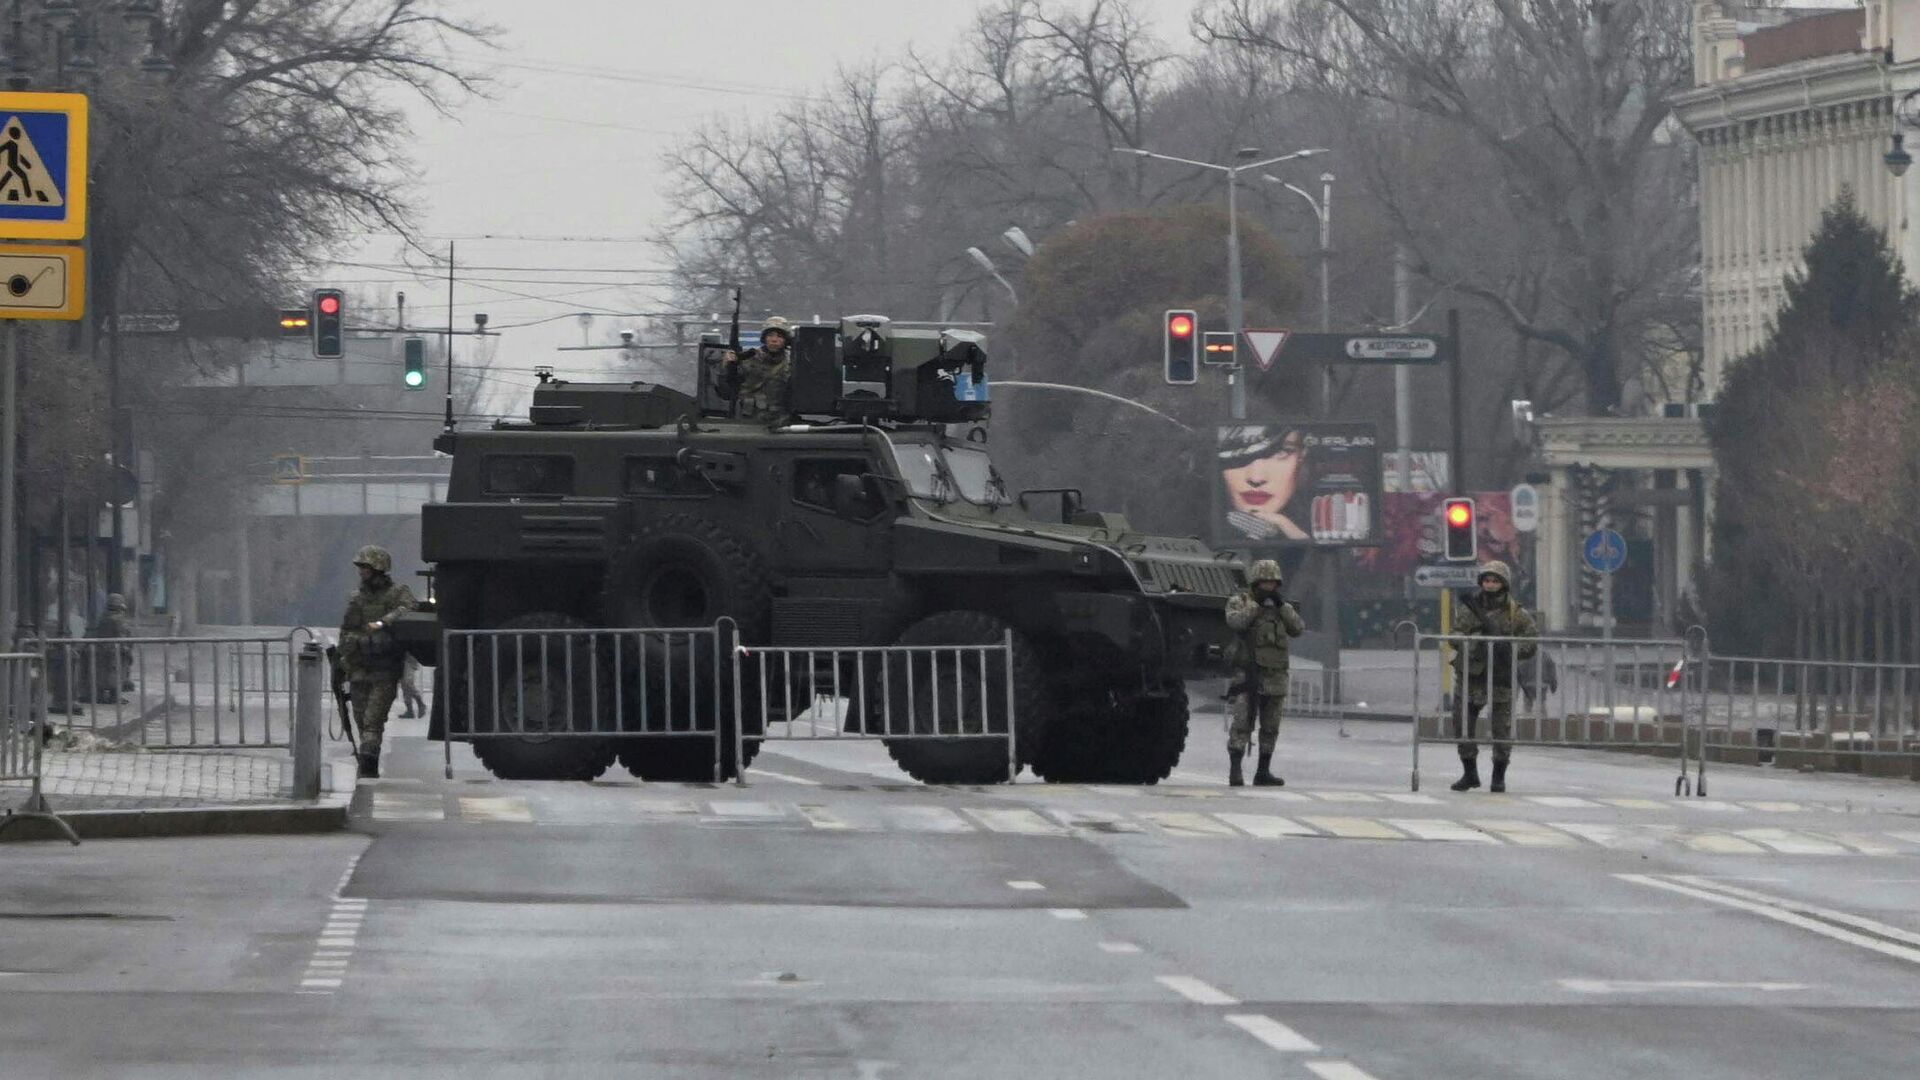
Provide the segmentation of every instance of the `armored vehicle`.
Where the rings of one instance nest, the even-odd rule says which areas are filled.
[[[699,346],[699,386],[693,395],[650,384],[574,383],[542,376],[527,420],[443,434],[435,446],[453,457],[447,501],[424,508],[423,555],[434,566],[437,614],[417,616],[402,634],[425,660],[441,628],[693,627],[730,617],[746,645],[846,646],[1002,643],[1011,631],[1017,763],[1052,781],[1151,783],[1166,777],[1183,753],[1189,717],[1185,678],[1219,672],[1223,601],[1244,582],[1245,564],[1194,539],[1140,535],[1119,515],[1086,510],[1076,490],[1010,493],[986,451],[987,355],[978,334],[906,327],[872,315],[794,329],[789,416],[775,423],[736,419],[720,373],[728,345],[711,334]],[[712,776],[712,739],[474,739],[475,753],[501,777],[593,778],[617,759],[642,778],[705,780]],[[927,783],[990,783],[1009,778],[1008,740],[924,738],[889,740],[889,752],[908,774]],[[739,710],[721,696],[719,724],[745,723],[749,755],[776,693]],[[437,676],[458,685],[464,674],[442,664]],[[979,724],[1006,723],[985,707]]]

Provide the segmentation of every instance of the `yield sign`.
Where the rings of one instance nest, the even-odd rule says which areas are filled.
[[[1290,333],[1288,329],[1253,329],[1249,328],[1242,331],[1262,371],[1269,370],[1283,347]]]

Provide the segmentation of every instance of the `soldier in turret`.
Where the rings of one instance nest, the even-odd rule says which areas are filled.
[[[792,372],[790,345],[792,337],[791,325],[783,318],[773,315],[762,325],[760,346],[738,354],[731,351],[726,353],[718,387],[722,397],[735,401],[739,418],[764,420],[772,424],[789,416],[789,389]]]

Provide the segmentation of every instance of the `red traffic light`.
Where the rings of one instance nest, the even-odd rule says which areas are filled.
[[[1464,527],[1471,522],[1473,511],[1470,503],[1462,501],[1456,501],[1449,505],[1446,512],[1448,524],[1456,528]]]
[[[1193,318],[1184,314],[1178,314],[1171,317],[1168,322],[1168,332],[1176,338],[1186,338],[1191,337],[1195,330],[1195,324]]]
[[[328,315],[338,314],[341,308],[341,299],[336,295],[327,294],[318,298],[318,309],[321,314]]]

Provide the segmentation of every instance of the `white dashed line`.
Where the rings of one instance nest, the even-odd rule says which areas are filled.
[[[1277,1020],[1261,1014],[1229,1014],[1225,1020],[1252,1035],[1272,1049],[1286,1053],[1306,1053],[1317,1052],[1320,1047]]]
[[[1117,941],[1104,941],[1099,943],[1099,948],[1105,952],[1118,955],[1136,955],[1142,952],[1141,947],[1131,942]]]
[[[1048,910],[1054,918],[1066,921],[1075,921],[1084,920],[1089,917],[1085,911],[1075,908],[1053,908]]]
[[[1370,1074],[1347,1061],[1311,1061],[1303,1063],[1306,1068],[1322,1080],[1376,1080]]]
[[[302,988],[309,989],[336,989],[342,985],[342,980],[334,978],[306,978],[301,981]]]
[[[823,786],[820,781],[758,768],[752,768],[753,777],[763,777],[782,782],[804,786]]]
[[[1240,1004],[1239,1000],[1196,978],[1182,975],[1165,975],[1156,977],[1157,982],[1196,1004],[1230,1006]]]
[[[1005,883],[1009,888],[1022,891],[1037,891],[1044,890],[1045,886],[1040,882],[1028,880],[1010,880]]]

